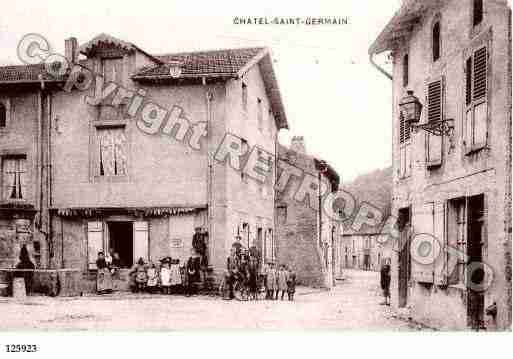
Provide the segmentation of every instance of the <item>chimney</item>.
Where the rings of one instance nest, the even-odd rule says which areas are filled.
[[[303,136],[294,136],[291,141],[291,144],[290,149],[294,151],[299,153],[306,154],[306,149]]]
[[[76,38],[75,37],[71,37],[65,40],[65,57],[67,61],[71,64],[77,62],[78,58],[78,42]]]

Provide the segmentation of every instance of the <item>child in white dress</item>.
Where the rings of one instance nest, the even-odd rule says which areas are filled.
[[[169,261],[165,261],[162,265],[160,272],[160,277],[163,294],[170,294],[171,278],[171,265]]]

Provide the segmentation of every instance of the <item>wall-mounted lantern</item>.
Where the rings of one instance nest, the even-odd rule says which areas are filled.
[[[427,123],[419,124],[421,117],[423,106],[419,99],[415,96],[413,91],[408,90],[406,95],[399,104],[401,115],[412,130],[416,131],[420,129],[425,131],[433,135],[438,136],[446,135],[451,136],[454,129],[454,120],[452,119],[429,121]]]
[[[406,95],[401,101],[399,105],[401,114],[405,121],[411,126],[416,125],[420,120],[423,106],[420,102],[418,98],[415,96],[413,91],[408,90]]]

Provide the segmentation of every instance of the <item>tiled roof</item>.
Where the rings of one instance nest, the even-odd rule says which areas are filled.
[[[174,63],[178,63],[182,70],[181,76],[218,75],[226,75],[227,76],[234,75],[261,51],[265,48],[242,48],[240,49],[234,49],[218,50],[172,54],[156,55],[154,56],[165,64],[164,65],[147,67],[140,70],[134,77],[170,76],[169,73],[170,68]]]
[[[47,73],[43,64],[36,64],[34,65],[24,65],[2,66],[0,68],[0,82],[36,82],[40,81],[39,76],[40,74],[44,80],[55,80]]]

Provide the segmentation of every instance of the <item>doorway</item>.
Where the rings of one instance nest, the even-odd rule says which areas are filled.
[[[468,198],[468,236],[467,247],[468,263],[477,262],[481,263],[483,260],[483,247],[485,235],[484,236],[485,211],[484,194]],[[470,328],[478,330],[484,327],[484,296],[482,292],[474,291],[468,286],[467,296],[468,296],[467,310],[468,318],[468,324]],[[484,280],[485,274],[482,268],[467,273],[467,280],[477,285],[481,284]]]
[[[131,267],[133,264],[134,251],[133,250],[133,222],[126,222],[116,221],[114,222],[108,222],[109,238],[109,249],[112,249],[112,251],[119,254],[121,265],[123,267]]]
[[[410,238],[411,224],[410,207],[400,209],[398,213],[399,244],[399,255],[398,278],[398,288],[399,292],[398,305],[400,307],[406,307],[408,300],[408,285],[410,280],[411,274]]]

